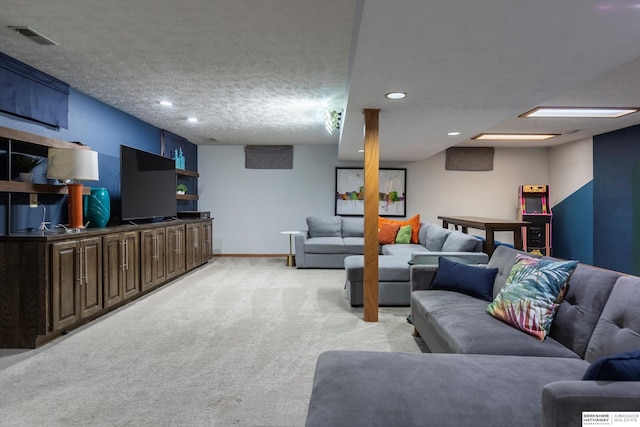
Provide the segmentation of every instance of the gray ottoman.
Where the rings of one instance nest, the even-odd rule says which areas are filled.
[[[387,255],[379,255],[378,262],[379,306],[410,306],[410,266],[404,257],[398,257]],[[353,255],[345,258],[344,262],[346,274],[346,281],[345,286],[347,291],[347,295],[351,306],[363,306],[364,255]]]

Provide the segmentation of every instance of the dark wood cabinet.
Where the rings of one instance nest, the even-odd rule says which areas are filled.
[[[103,237],[103,277],[104,299],[105,307],[111,307],[135,295],[140,292],[139,279],[139,260],[138,253],[139,249],[138,236],[138,232],[129,232],[108,234]]]
[[[147,292],[205,263],[209,258],[213,227],[211,219],[189,219],[165,222],[161,224],[127,225],[98,229],[90,229],[70,234],[46,234],[42,232],[18,233],[0,237],[0,337],[0,348],[34,348],[143,295]]]
[[[78,246],[77,241],[70,241],[52,244],[52,264],[51,268],[52,288],[52,324],[53,330],[60,330],[75,323],[80,320],[80,282]]]
[[[166,231],[165,227],[160,227],[147,230],[141,232],[141,289],[144,291],[150,289],[166,280],[166,267],[165,263],[166,245]]]
[[[202,225],[199,221],[198,223],[191,223],[186,225],[186,268],[191,269],[202,263]]]
[[[52,325],[52,331],[62,331],[82,319],[96,314],[103,308],[102,283],[102,245],[100,236],[51,244],[51,258],[52,262],[50,271],[51,277]]]
[[[167,269],[166,274],[168,280],[181,274],[185,271],[185,255],[184,251],[185,245],[185,224],[166,226],[166,254],[167,258],[166,265]]]
[[[209,260],[213,255],[213,224],[212,220],[207,220],[201,222],[202,230],[201,236],[202,240],[202,261],[205,262]]]

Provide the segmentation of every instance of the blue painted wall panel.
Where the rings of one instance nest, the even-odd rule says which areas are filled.
[[[93,187],[106,187],[109,191],[112,203],[112,219],[118,221],[120,210],[119,206],[120,190],[120,164],[119,155],[120,143],[156,154],[160,154],[160,129],[71,88],[69,98],[69,129],[57,129],[22,119],[8,114],[0,113],[0,126],[16,129],[40,135],[67,141],[80,141],[99,153],[99,167],[100,181],[85,183]],[[37,228],[42,220],[42,209],[29,209],[27,195],[14,195],[13,199],[11,232],[31,227]],[[67,223],[67,210],[66,197],[40,195],[39,201],[47,206],[47,220],[56,223]],[[6,199],[2,198],[0,209],[0,234],[6,234]],[[46,168],[43,164],[35,172],[35,182],[46,182]],[[187,149],[192,165],[197,165],[197,146],[191,143]]]
[[[640,159],[640,125],[596,136],[593,138],[594,157],[594,264],[598,266],[628,273],[633,273],[632,226],[632,178],[634,166]]]
[[[552,237],[553,255],[561,258],[577,260],[587,264],[593,264],[593,182],[589,182],[558,204],[553,208]]]

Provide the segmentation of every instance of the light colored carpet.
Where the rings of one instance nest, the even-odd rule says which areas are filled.
[[[304,426],[316,360],[321,351],[338,349],[422,352],[421,341],[412,336],[412,326],[407,323],[408,308],[380,308],[380,321],[376,323],[363,322],[362,308],[351,308],[346,300],[343,270],[298,270],[286,267],[282,258],[230,258],[218,257],[200,269],[130,304],[39,349],[26,351],[2,350],[0,368],[0,426]]]

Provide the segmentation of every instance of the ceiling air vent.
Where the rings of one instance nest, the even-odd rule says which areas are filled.
[[[14,30],[23,35],[27,37],[31,40],[41,45],[57,45],[57,43],[41,34],[31,28],[27,26],[9,26],[9,28]]]

